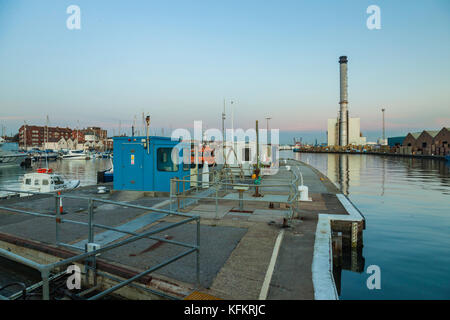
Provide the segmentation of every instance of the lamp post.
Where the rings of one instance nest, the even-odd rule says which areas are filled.
[[[267,141],[270,146],[269,141],[269,135],[270,137],[269,132],[269,120],[273,119],[270,117],[266,117],[267,125]]]

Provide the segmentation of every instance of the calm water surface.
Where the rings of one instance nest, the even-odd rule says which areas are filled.
[[[363,236],[365,265],[364,272],[359,273],[343,270],[342,274],[341,299],[450,299],[450,176],[448,163],[436,160],[414,159],[365,155],[315,154],[300,153],[290,153],[293,157],[312,165],[326,175],[342,189],[366,217],[366,229]],[[381,290],[369,290],[365,284],[369,275],[366,271],[369,265],[378,265],[381,270]]]

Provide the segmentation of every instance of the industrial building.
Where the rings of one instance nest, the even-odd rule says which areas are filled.
[[[421,155],[433,155],[444,156],[449,154],[450,131],[450,127],[445,127],[440,130],[425,130],[421,132],[408,133],[400,144],[398,140],[403,137],[389,138],[389,146],[398,148],[395,152],[400,154]]]
[[[360,131],[360,118],[348,118],[347,126],[348,130],[348,139],[345,145],[366,145],[366,137],[363,137]],[[337,118],[335,119],[328,119],[328,127],[327,136],[328,146],[336,146],[340,145],[339,142],[339,119]]]
[[[349,118],[348,107],[348,87],[347,66],[348,60],[346,56],[342,56],[339,58],[340,70],[340,110],[337,119],[328,119],[327,138],[328,146],[364,145],[366,142],[366,138],[362,136],[360,129],[360,118]]]

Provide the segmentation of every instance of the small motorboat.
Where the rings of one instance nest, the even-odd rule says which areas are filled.
[[[25,153],[20,152],[16,151],[8,150],[3,150],[1,147],[7,144],[6,143],[4,139],[0,137],[0,168],[12,166],[20,166],[25,160],[29,156]]]
[[[41,168],[34,172],[25,174],[22,179],[21,191],[26,191],[44,193],[69,190],[77,188],[80,184],[80,180],[66,180],[60,175],[55,173],[50,169]],[[30,195],[25,193],[19,194],[22,196]]]
[[[68,150],[70,151],[66,154],[63,154],[61,158],[67,160],[87,160],[90,158],[88,154],[83,150]]]

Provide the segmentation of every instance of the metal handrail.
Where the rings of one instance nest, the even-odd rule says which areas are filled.
[[[49,297],[49,275],[51,270],[82,260],[93,259],[94,263],[96,255],[144,238],[161,241],[172,244],[189,248],[190,249],[154,267],[150,268],[128,280],[124,280],[116,285],[89,299],[96,299],[115,291],[126,285],[183,257],[194,252],[197,252],[196,277],[197,287],[200,287],[200,217],[197,215],[185,214],[170,210],[166,210],[109,200],[79,196],[65,195],[50,193],[39,193],[30,191],[18,192],[25,193],[50,195],[55,198],[55,215],[45,214],[1,206],[0,210],[4,210],[19,213],[35,216],[55,219],[56,225],[56,244],[74,249],[81,249],[72,245],[63,243],[59,241],[59,223],[66,222],[88,226],[88,242],[94,242],[94,228],[100,228],[127,234],[132,236],[128,238],[112,244],[53,263],[44,265],[11,252],[0,248],[0,255],[14,261],[28,266],[41,272],[43,291],[43,298],[48,301]],[[93,222],[94,206],[95,201],[127,207],[134,208],[183,217],[187,219],[156,229],[141,233],[126,231]],[[89,201],[89,206],[88,210],[89,218],[89,222],[83,222],[66,219],[61,218],[58,208],[58,198],[84,199]],[[194,221],[197,223],[197,241],[195,245],[152,236],[155,234]],[[17,191],[9,189],[0,189],[1,190],[17,192]],[[86,263],[86,271],[89,266]]]
[[[216,193],[215,196],[206,196],[188,195],[185,191],[181,192],[173,192],[172,187],[172,183],[175,183],[175,190],[179,189],[179,184],[181,183],[192,182],[189,180],[175,178],[171,179],[171,187],[170,198],[183,199],[212,200],[216,200],[216,215],[217,217],[218,200],[223,198],[218,197],[218,190],[224,186],[227,191],[227,187],[247,185],[250,189],[257,186],[252,183],[231,183],[220,181],[216,178],[219,173],[217,172],[213,172],[213,179],[210,183],[211,187],[216,189]],[[273,184],[257,185],[258,188],[283,187],[289,187],[289,194],[287,202],[291,207],[289,219],[293,217],[294,210],[293,206],[297,206],[297,200],[299,196],[298,183],[300,179],[303,186],[303,176],[298,167],[294,167],[294,170],[288,170],[293,174],[293,178],[290,183],[282,184]],[[249,199],[240,199],[240,201],[245,201],[250,202],[255,200]],[[203,183],[197,181],[197,188]],[[285,181],[285,179],[276,179],[276,181]],[[227,181],[227,177],[223,180]],[[181,203],[178,201],[179,207]],[[285,159],[288,160],[295,160],[293,159]],[[278,160],[284,160],[283,158]]]

